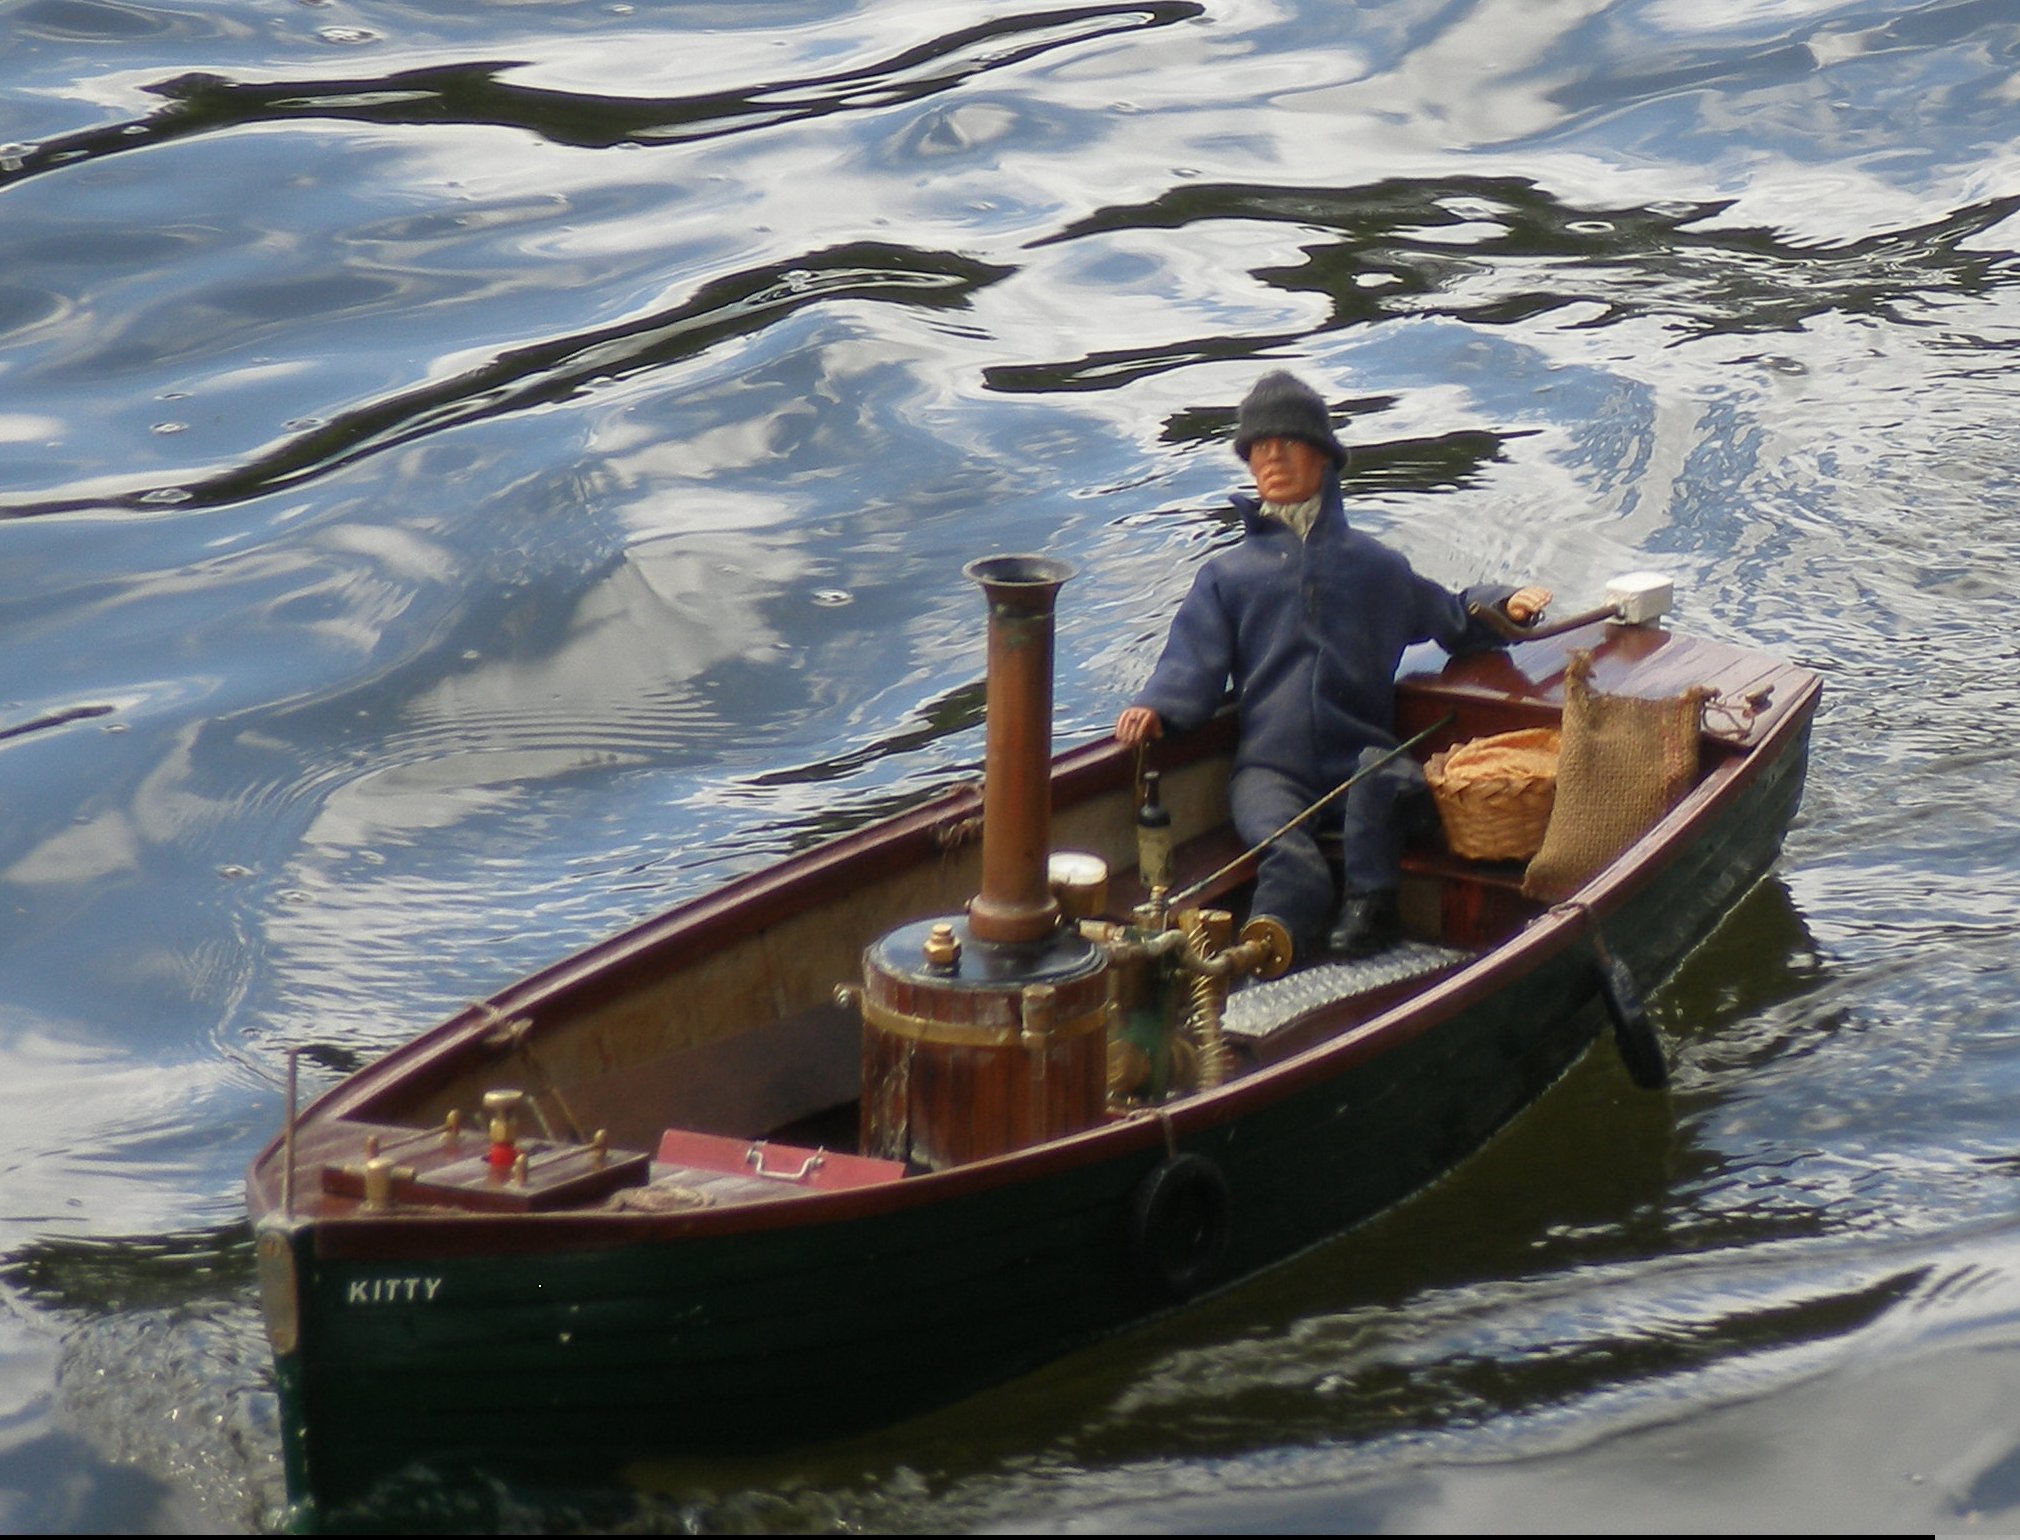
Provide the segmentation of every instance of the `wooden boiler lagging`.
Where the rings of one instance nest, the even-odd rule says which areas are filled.
[[[1090,1127],[1102,1117],[1106,1089],[1107,955],[1063,924],[1048,878],[1051,813],[1050,762],[1055,599],[1073,569],[1063,562],[1036,556],[997,556],[971,563],[966,573],[984,590],[989,612],[986,752],[980,888],[962,915],[923,920],[891,932],[866,950],[861,1003],[864,1024],[862,1138],[864,1151],[936,1169],[988,1157]]]

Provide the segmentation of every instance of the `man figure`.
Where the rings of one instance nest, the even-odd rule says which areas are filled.
[[[1264,374],[1240,405],[1235,448],[1253,472],[1260,498],[1234,497],[1245,526],[1243,540],[1206,562],[1173,622],[1165,649],[1149,682],[1117,720],[1114,736],[1131,745],[1201,725],[1215,711],[1231,677],[1238,702],[1239,738],[1230,796],[1236,831],[1246,845],[1257,844],[1397,742],[1393,732],[1394,676],[1405,647],[1429,639],[1456,653],[1498,644],[1502,638],[1467,613],[1471,602],[1497,604],[1523,624],[1540,614],[1552,596],[1541,588],[1475,587],[1458,596],[1415,574],[1405,559],[1347,524],[1338,476],[1347,459],[1319,394],[1287,372]],[[1254,910],[1285,923],[1301,956],[1320,946],[1350,957],[1380,952],[1400,935],[1396,901],[1403,832],[1394,804],[1423,785],[1421,768],[1406,754],[1359,783],[1344,798],[1344,892],[1334,916],[1332,878],[1310,819],[1276,841],[1261,856]]]

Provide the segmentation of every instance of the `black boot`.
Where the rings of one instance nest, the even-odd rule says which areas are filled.
[[[1330,953],[1349,958],[1368,957],[1387,950],[1401,939],[1401,925],[1395,890],[1361,893],[1349,892],[1344,896],[1337,919],[1327,940],[1326,948]]]

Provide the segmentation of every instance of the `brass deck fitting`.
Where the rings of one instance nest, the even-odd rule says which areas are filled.
[[[488,1120],[491,1149],[486,1157],[491,1166],[502,1171],[511,1167],[518,1156],[517,1146],[520,1113],[525,1100],[525,1092],[517,1089],[499,1089],[485,1092],[482,1103]]]

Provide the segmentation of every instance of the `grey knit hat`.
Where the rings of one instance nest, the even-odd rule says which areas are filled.
[[[1286,371],[1272,371],[1259,379],[1239,406],[1234,451],[1246,461],[1253,443],[1262,438],[1279,437],[1298,439],[1328,453],[1336,469],[1345,467],[1349,453],[1334,434],[1325,402],[1313,389]]]

